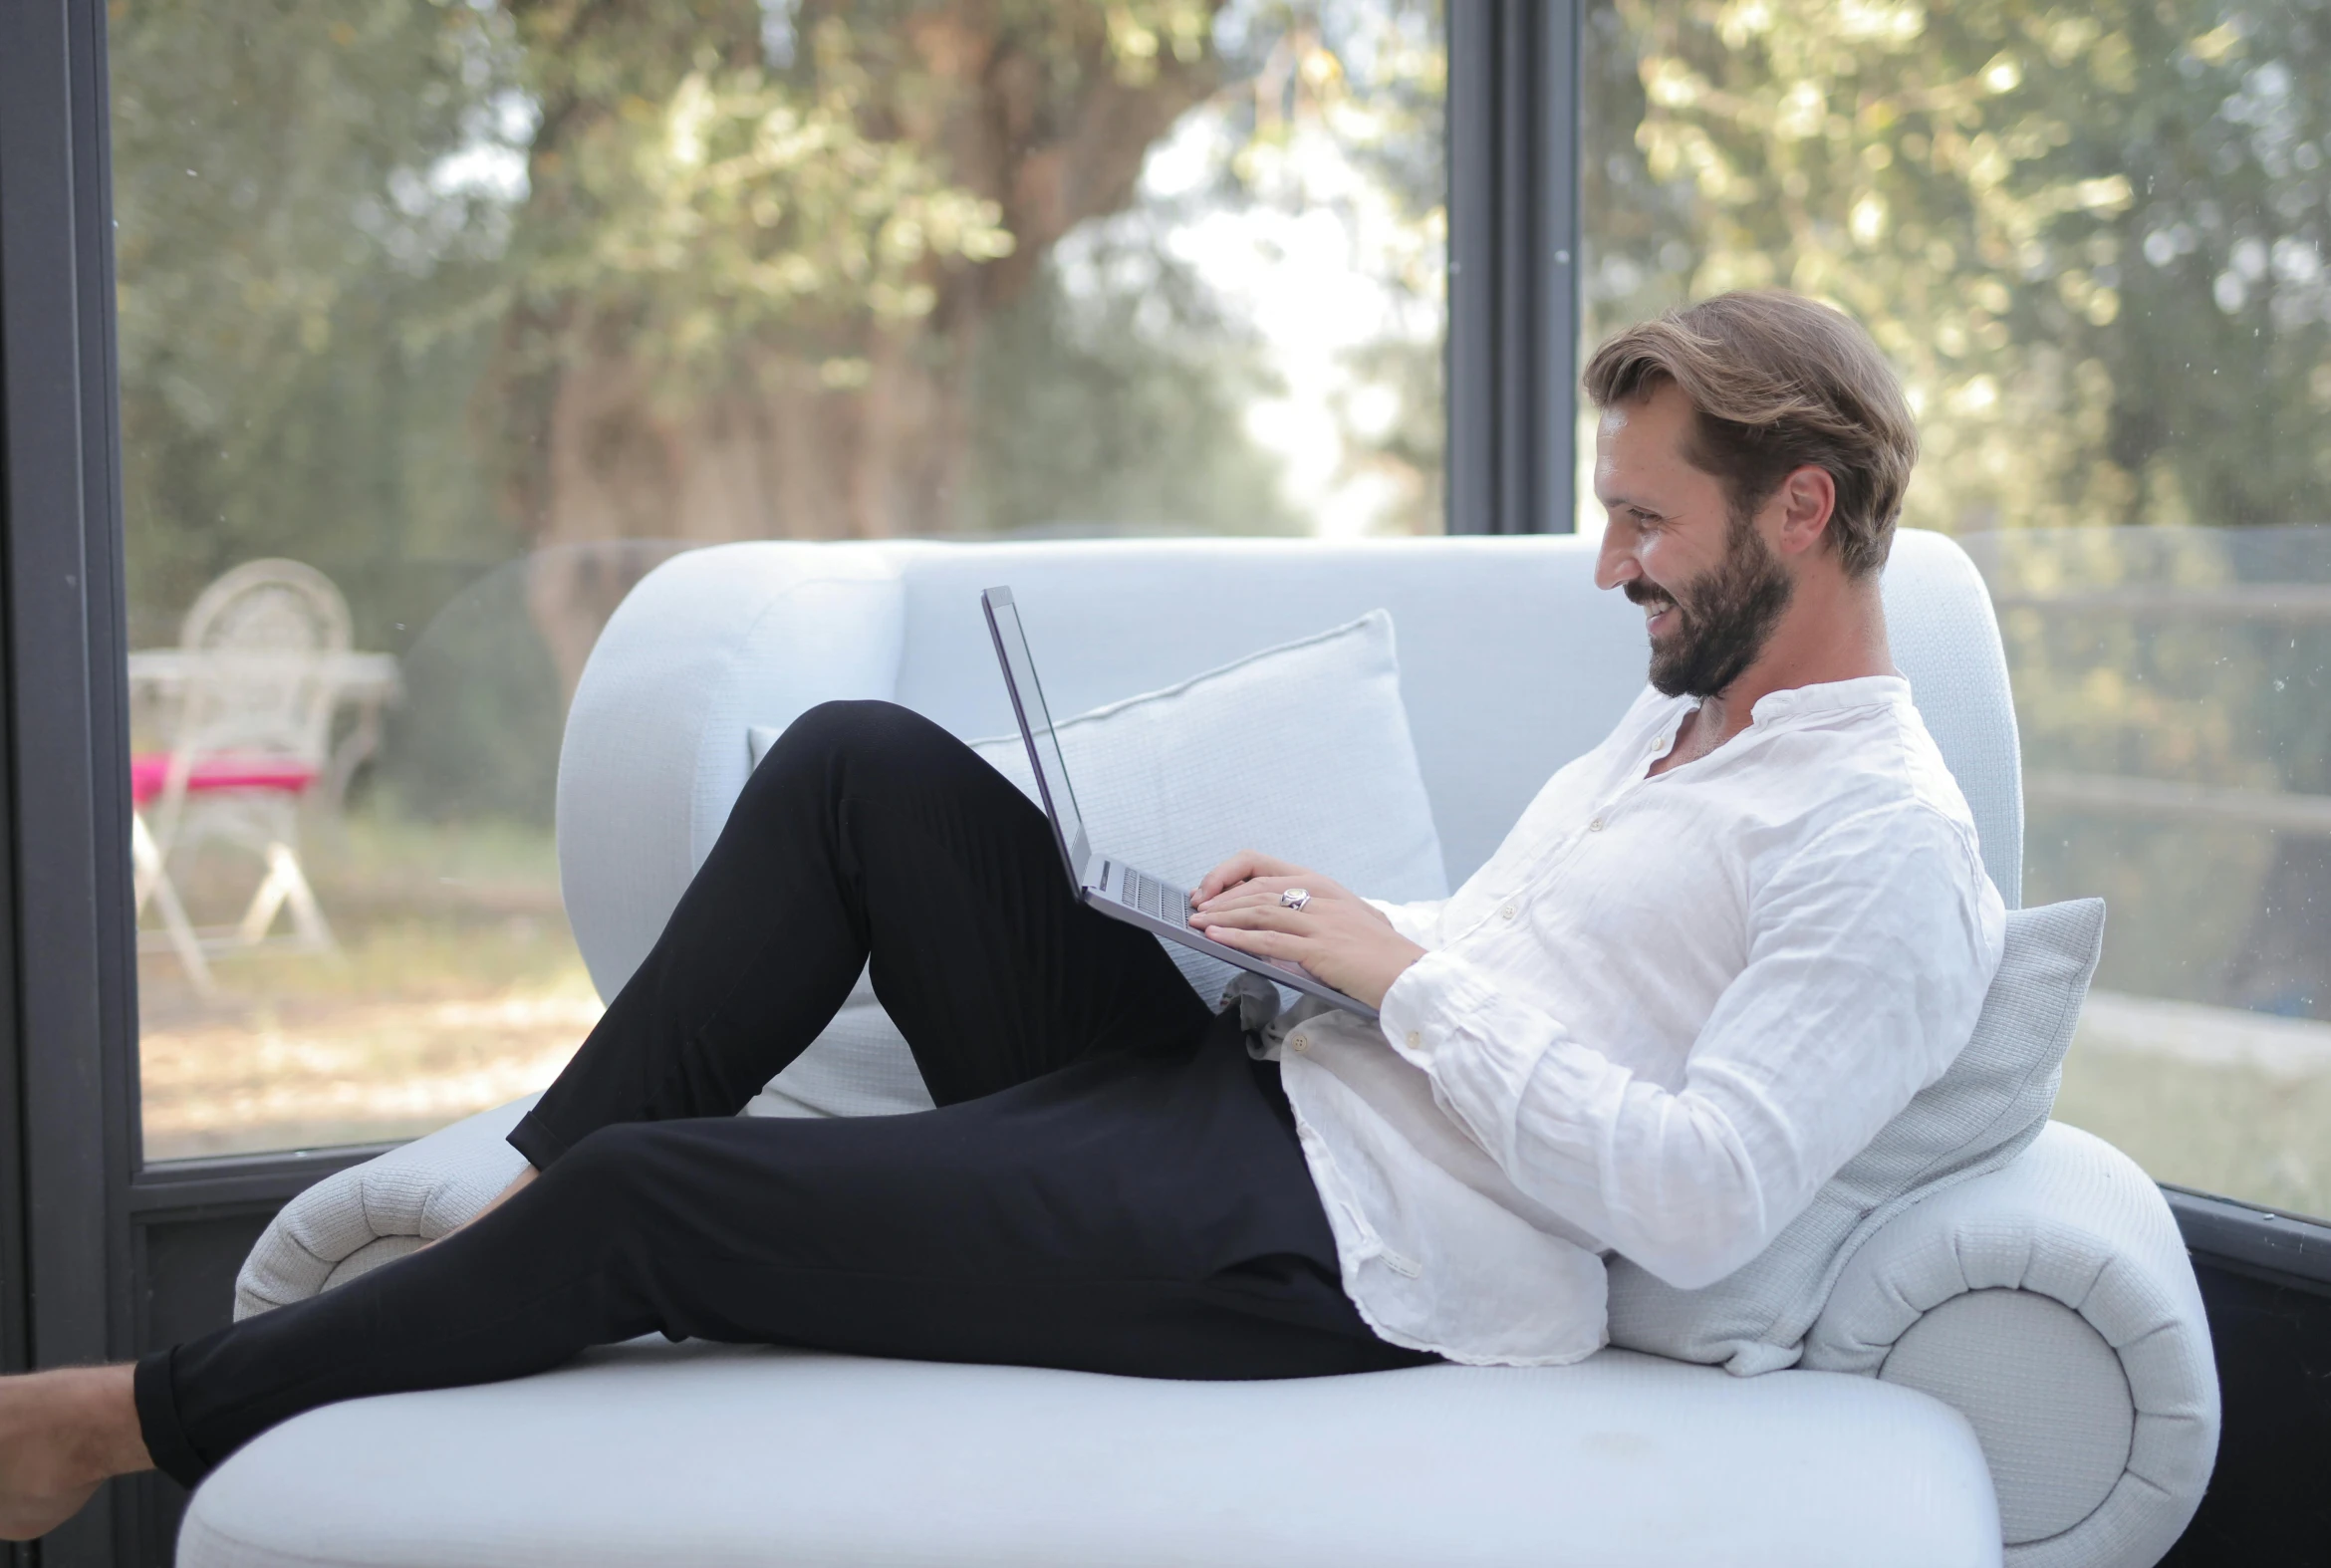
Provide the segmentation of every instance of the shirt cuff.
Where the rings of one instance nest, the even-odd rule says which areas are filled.
[[[1405,938],[1422,946],[1431,948],[1437,945],[1436,937],[1439,915],[1448,901],[1444,899],[1406,904],[1398,904],[1376,899],[1363,899],[1367,904],[1385,915],[1397,932]]]
[[[1427,951],[1397,976],[1380,1003],[1380,1028],[1396,1052],[1416,1065],[1429,1069],[1437,1047],[1453,1032],[1447,1024],[1480,1005],[1481,981],[1470,965],[1444,951]]]

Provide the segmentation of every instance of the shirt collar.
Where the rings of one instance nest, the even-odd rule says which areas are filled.
[[[1908,680],[1897,674],[1864,676],[1773,691],[1756,701],[1751,711],[1751,727],[1766,727],[1798,719],[1884,706],[1909,705],[1912,693]]]

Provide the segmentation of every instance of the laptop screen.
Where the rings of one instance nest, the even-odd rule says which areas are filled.
[[[1016,713],[1028,748],[1041,797],[1052,817],[1072,884],[1080,882],[1091,849],[1015,606],[1008,587],[985,590],[981,597]]]

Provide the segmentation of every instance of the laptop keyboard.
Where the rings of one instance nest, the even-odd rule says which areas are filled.
[[[1123,871],[1121,896],[1123,902],[1157,918],[1177,918],[1186,919],[1189,908],[1188,896],[1185,890],[1176,889],[1128,868]]]

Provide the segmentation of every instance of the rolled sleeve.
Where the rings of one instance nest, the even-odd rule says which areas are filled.
[[[1385,915],[1399,933],[1405,938],[1428,949],[1439,945],[1438,930],[1440,915],[1449,901],[1444,899],[1398,904],[1376,899],[1367,899],[1363,901]]]
[[[1941,820],[1891,813],[1843,825],[1805,847],[1758,895],[1753,950],[1694,1042],[1683,1086],[1675,1091],[1638,1078],[1552,1016],[1497,985],[1491,971],[1453,950],[1427,953],[1397,980],[1381,1006],[1382,1028],[1392,1048],[1426,1072],[1436,1102],[1526,1194],[1671,1283],[1689,1289],[1713,1282],[1753,1256],[1963,1047],[1998,959],[2003,915],[1967,844]]]
[[[1601,1161],[1602,1130],[1611,1123],[1631,1075],[1600,1052],[1579,1043],[1556,1019],[1501,990],[1486,969],[1444,949],[1422,957],[1397,979],[1380,1008],[1381,1027],[1396,1051],[1427,1073],[1436,1103],[1519,1184],[1519,1172],[1559,1161],[1570,1165],[1569,1181],[1591,1191]]]

